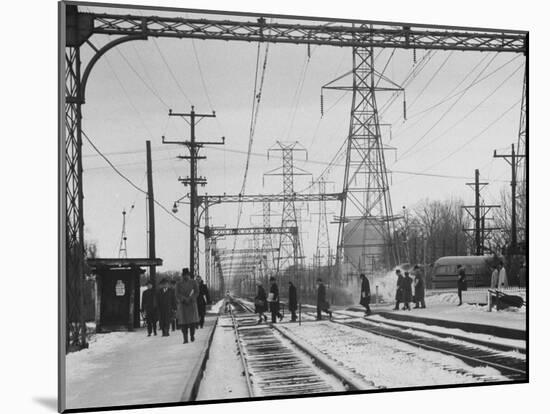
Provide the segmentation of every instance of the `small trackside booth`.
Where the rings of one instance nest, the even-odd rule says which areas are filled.
[[[145,272],[144,267],[162,265],[162,259],[134,258],[97,258],[86,260],[96,277],[96,333],[115,331],[132,331],[140,326],[140,275]]]

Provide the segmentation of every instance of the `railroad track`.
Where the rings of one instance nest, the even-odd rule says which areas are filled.
[[[527,377],[526,360],[522,358],[516,358],[508,352],[516,349],[510,346],[497,344],[488,344],[478,340],[461,337],[454,338],[450,334],[403,326],[389,322],[372,321],[367,318],[361,321],[353,320],[358,318],[334,311],[334,315],[339,317],[333,318],[331,322],[362,330],[377,335],[407,343],[420,348],[456,357],[473,367],[492,367],[511,380],[525,380]],[[316,318],[316,312],[306,311],[306,315]],[[444,340],[449,337],[456,339],[458,343]],[[431,337],[425,337],[427,332]]]
[[[425,349],[456,357],[473,367],[492,367],[508,378],[514,380],[524,380],[527,378],[526,365],[526,361],[521,358],[516,358],[498,350],[487,349],[476,344],[468,344],[452,343],[436,337],[426,337],[414,332],[414,328],[406,328],[386,327],[381,323],[367,321],[333,321],[333,322],[365,331],[374,334],[397,340]]]
[[[333,372],[328,372],[320,368],[312,361],[313,357],[299,349],[288,336],[283,335],[280,331],[267,324],[257,324],[257,318],[248,306],[236,300],[232,300],[233,310],[231,315],[249,392],[251,397],[268,396],[282,396],[343,391],[352,387],[346,379]]]

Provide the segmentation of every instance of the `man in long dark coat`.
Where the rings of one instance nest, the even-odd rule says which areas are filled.
[[[414,269],[414,276],[415,296],[414,300],[415,304],[414,308],[426,308],[425,301],[425,290],[424,279],[421,271],[419,266],[415,264]]]
[[[211,303],[208,288],[200,276],[197,276],[196,280],[198,285],[199,293],[197,299],[197,305],[199,317],[199,321],[197,324],[197,328],[203,328],[204,324],[205,317],[206,311],[206,306]]]
[[[288,304],[289,310],[291,313],[291,321],[294,322],[297,320],[296,309],[297,311],[297,292],[296,288],[293,283],[289,280],[289,299]]]
[[[366,274],[360,274],[361,281],[360,304],[365,307],[365,316],[369,315],[371,314],[370,303],[370,284],[368,278],[364,275]]]
[[[159,317],[160,327],[162,331],[162,336],[169,336],[170,323],[173,317],[174,313],[176,309],[176,301],[175,296],[173,290],[168,287],[168,279],[164,278],[160,282],[161,287],[157,293],[157,301],[159,313]]]
[[[157,300],[155,292],[151,281],[147,281],[147,289],[143,291],[141,303],[141,311],[143,314],[146,322],[148,335],[150,337],[153,332],[155,337],[157,334],[157,326],[158,315]]]
[[[319,277],[317,280],[318,287],[317,292],[317,320],[321,320],[322,318],[321,312],[323,311],[329,315],[329,319],[332,319],[332,311],[328,310],[330,305],[326,299],[326,288],[322,281]]]
[[[405,275],[402,281],[403,300],[404,306],[403,305],[403,310],[411,310],[410,307],[410,303],[412,299],[412,285],[413,279],[409,276],[409,272],[405,272]]]
[[[399,310],[399,306],[400,302],[403,302],[403,276],[401,270],[402,269],[396,269],[397,280],[396,285],[395,305],[394,310]]]
[[[269,295],[268,297],[269,307],[271,314],[272,323],[276,323],[276,318],[278,317],[280,322],[283,318],[283,316],[280,312],[280,301],[278,285],[276,283],[275,276],[270,278],[271,285]]]
[[[174,313],[171,320],[170,324],[171,328],[171,330],[173,333],[176,329],[177,322],[176,318],[176,314]],[[175,296],[175,290],[177,281],[175,279],[171,279],[169,283],[169,288]]]

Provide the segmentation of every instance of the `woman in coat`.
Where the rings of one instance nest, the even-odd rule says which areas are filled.
[[[458,265],[457,269],[458,277],[457,283],[459,302],[458,306],[462,305],[462,292],[466,290],[467,290],[467,286],[465,269],[462,265]]]
[[[271,315],[272,323],[276,323],[276,318],[278,317],[280,322],[283,318],[283,316],[280,312],[280,301],[278,285],[277,285],[275,277],[270,277],[270,281],[271,285],[268,300],[269,304],[269,308]]]
[[[370,284],[368,278],[364,275],[366,274],[360,274],[361,284],[360,300],[360,304],[364,307],[365,307],[365,316],[369,315],[371,314],[371,310],[369,305],[370,303]]]
[[[186,267],[182,272],[182,279],[177,283],[176,288],[177,312],[177,321],[182,330],[184,340],[183,343],[188,343],[188,334],[189,332],[191,341],[194,341],[195,327],[199,319],[197,304],[197,298],[199,294],[199,288],[197,282],[190,278],[189,270]]]
[[[265,290],[262,285],[260,281],[257,281],[257,293],[254,299],[255,311],[259,316],[258,324],[262,322],[262,317],[267,323],[267,318],[265,314],[267,307],[267,296]]]

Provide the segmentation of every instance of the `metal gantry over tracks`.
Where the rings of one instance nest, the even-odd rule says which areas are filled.
[[[62,314],[66,315],[66,345],[86,346],[86,329],[84,321],[82,292],[85,259],[83,209],[82,106],[85,102],[86,85],[93,67],[107,51],[125,42],[137,40],[146,40],[150,37],[321,45],[351,48],[354,60],[353,104],[347,152],[338,245],[337,260],[342,260],[343,226],[353,216],[367,217],[369,211],[373,218],[382,220],[384,232],[391,232],[390,221],[382,219],[392,216],[375,99],[372,83],[375,75],[372,53],[374,48],[422,49],[520,53],[528,53],[527,32],[506,30],[336,19],[179,9],[181,16],[166,16],[84,12],[78,7],[90,4],[61,1],[59,5],[60,37],[60,84],[65,84],[64,93],[60,94],[60,139],[66,160],[61,163],[62,192],[65,196],[60,219],[66,226],[61,242],[66,255],[66,265],[62,285],[66,290],[66,296],[62,300]],[[350,179],[370,172],[376,176],[371,177],[374,191],[359,194],[350,188]],[[81,51],[83,47],[91,48],[93,55],[87,62],[81,62]],[[94,43],[98,37],[112,39],[99,49]],[[377,165],[374,171],[370,171],[368,165]],[[355,159],[361,160],[357,165]]]

